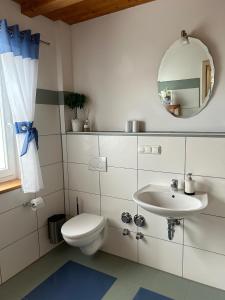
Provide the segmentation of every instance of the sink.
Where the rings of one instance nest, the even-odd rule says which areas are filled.
[[[133,199],[139,206],[148,211],[155,214],[168,218],[174,218],[179,219],[195,213],[200,212],[207,207],[208,203],[208,195],[203,192],[196,192],[196,194],[192,196],[184,194],[183,190],[179,191],[172,191],[169,187],[156,185],[147,185],[133,194]]]

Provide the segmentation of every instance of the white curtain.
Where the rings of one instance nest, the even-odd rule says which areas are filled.
[[[37,137],[37,132],[33,125],[35,109],[36,90],[37,86],[38,64],[38,55],[40,36],[37,34],[32,36],[30,30],[21,33],[17,25],[8,28],[6,21],[2,19],[0,30],[0,63],[1,73],[7,94],[11,109],[13,121],[15,125],[17,146],[20,168],[22,187],[24,192],[27,193],[31,192],[34,193],[39,191],[43,186],[43,184],[37,148],[38,144],[36,139]]]

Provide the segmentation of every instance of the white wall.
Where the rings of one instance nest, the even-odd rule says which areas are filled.
[[[225,107],[223,83],[225,79],[225,42],[222,38],[225,24],[224,17],[225,4],[224,0],[213,1],[209,0],[188,1],[182,0],[172,0],[168,1],[159,0],[82,23],[73,26],[73,52],[74,74],[74,86],[76,90],[86,93],[92,100],[92,119],[96,122],[96,130],[123,130],[125,120],[134,118],[146,121],[147,130],[180,130],[225,131],[225,120],[224,115]],[[157,93],[157,78],[159,65],[166,50],[173,42],[179,38],[182,29],[202,40],[209,48],[215,61],[216,73],[216,82],[213,99],[205,110],[191,119],[177,119],[168,114],[161,105]]]

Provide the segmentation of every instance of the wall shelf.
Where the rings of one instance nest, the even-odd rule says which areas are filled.
[[[121,131],[103,131],[83,132],[74,132],[70,131],[65,133],[68,135],[106,135],[125,136],[165,136],[188,137],[219,137],[224,138],[225,136],[225,132],[177,132],[173,131],[169,132],[165,131],[153,131],[145,132],[129,133]]]

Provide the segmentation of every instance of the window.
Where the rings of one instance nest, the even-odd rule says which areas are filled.
[[[15,142],[14,133],[12,122],[11,114],[8,102],[6,97],[3,96],[4,92],[2,88],[2,85],[0,83],[0,182],[6,181],[9,180],[17,178],[16,167]]]

